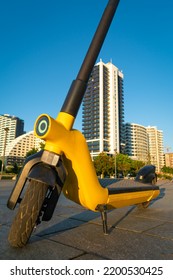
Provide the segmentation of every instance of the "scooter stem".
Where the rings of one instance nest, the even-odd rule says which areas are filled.
[[[105,38],[108,31],[116,10],[120,0],[109,0],[96,31],[83,62],[76,79],[72,83],[66,98],[63,105],[61,109],[61,112],[63,112],[67,113],[71,115],[75,118],[77,114],[84,96],[88,81],[93,68],[101,48],[103,44]]]

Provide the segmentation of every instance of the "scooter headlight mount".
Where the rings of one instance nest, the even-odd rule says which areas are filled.
[[[45,144],[45,149],[43,152],[41,159],[41,161],[45,163],[53,166],[57,166],[60,156],[61,153],[59,152],[55,149],[56,145],[56,143],[54,143],[54,136],[56,132],[56,135],[58,130],[59,132],[59,124],[52,118],[48,115],[47,114],[43,114],[38,117],[35,123],[34,131],[36,136],[46,141],[47,145],[49,143],[51,147],[50,151],[49,149]]]
[[[44,136],[47,132],[49,128],[50,122],[48,116],[44,115],[43,115],[39,118],[38,119],[35,126],[35,130],[36,134],[40,137]]]

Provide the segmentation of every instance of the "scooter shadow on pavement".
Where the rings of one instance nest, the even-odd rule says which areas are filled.
[[[80,213],[72,215],[70,215],[67,217],[61,214],[57,216],[56,217],[57,220],[60,219],[60,221],[52,225],[48,226],[47,226],[45,222],[46,228],[40,231],[38,227],[38,233],[36,232],[35,234],[40,237],[44,237],[44,239],[46,235],[52,235],[61,233],[78,227],[87,223],[92,222],[93,224],[102,226],[101,218],[99,222],[99,220],[93,221],[96,219],[100,218],[100,213],[91,211],[89,210],[85,210]],[[102,229],[101,232],[102,234]]]
[[[57,210],[57,214],[56,219],[61,219],[61,221],[57,222],[54,224],[49,226],[46,221],[45,224],[46,228],[39,230],[39,226],[38,229],[38,233],[36,229],[36,231],[34,235],[40,238],[39,239],[45,239],[46,236],[52,236],[60,234],[66,231],[74,229],[88,223],[96,225],[102,227],[102,221],[97,218],[100,218],[100,213],[91,211],[89,210],[84,210],[80,213],[79,213],[66,217],[62,214],[58,214],[58,208]],[[129,207],[127,207],[127,211],[120,218],[120,219],[113,224],[109,224],[108,229],[108,234],[112,234],[110,233],[115,230],[118,225],[126,218],[136,209],[137,205],[133,205]],[[157,201],[161,199],[165,196],[165,188],[161,188],[160,189],[160,195],[156,198],[150,202],[149,207],[150,207]],[[108,211],[108,221],[109,219],[109,215],[112,211],[116,211],[116,209],[113,209]],[[30,239],[30,244],[31,244],[38,241],[34,239]],[[145,211],[147,209],[141,209],[141,211]],[[100,227],[100,229],[102,235],[102,230]],[[162,185],[158,184],[159,186],[160,187]],[[163,185],[166,183],[161,184]]]
[[[161,199],[163,199],[164,195],[165,197],[165,190],[167,189],[162,187],[162,189],[160,184],[159,186],[160,194],[154,199],[150,202],[150,207],[152,205],[157,201]]]

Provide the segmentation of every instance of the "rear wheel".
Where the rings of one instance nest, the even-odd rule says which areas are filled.
[[[144,209],[148,208],[149,204],[150,206],[150,201],[145,201],[147,202],[144,202],[140,204],[136,205],[138,206],[138,209]]]
[[[41,213],[42,206],[45,199],[48,188],[48,185],[44,183],[33,180],[31,180],[27,188],[23,198],[21,202],[17,213],[12,224],[9,234],[8,239],[11,246],[16,247],[21,247],[25,246],[28,241],[33,230]]]
[[[149,204],[150,206],[150,201],[147,201],[141,204],[142,206],[142,208],[148,208]]]
[[[152,180],[151,184],[154,185],[156,185],[157,181],[156,177],[155,176]]]

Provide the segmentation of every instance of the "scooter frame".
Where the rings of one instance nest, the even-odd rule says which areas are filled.
[[[22,171],[17,180],[14,188],[8,202],[8,207],[14,209],[17,203],[20,202],[20,195],[25,185],[27,178],[32,178],[50,184],[55,185],[56,181],[56,177],[62,167],[57,168],[61,159],[66,171],[63,168],[62,177],[66,178],[62,189],[65,196],[69,199],[92,211],[100,211],[102,217],[104,233],[107,234],[107,210],[132,205],[147,203],[158,196],[160,192],[159,187],[149,184],[145,185],[138,182],[134,182],[134,186],[130,187],[116,188],[105,188],[100,185],[88,148],[85,138],[80,131],[73,129],[73,125],[84,95],[87,85],[88,80],[100,50],[120,0],[109,0],[85,58],[75,81],[73,81],[61,110],[56,119],[53,118],[46,114],[39,115],[35,123],[34,132],[37,137],[45,141],[45,149],[32,157],[26,163]],[[40,171],[44,165],[50,167],[44,176],[40,175]],[[37,172],[32,171],[37,168]]]

